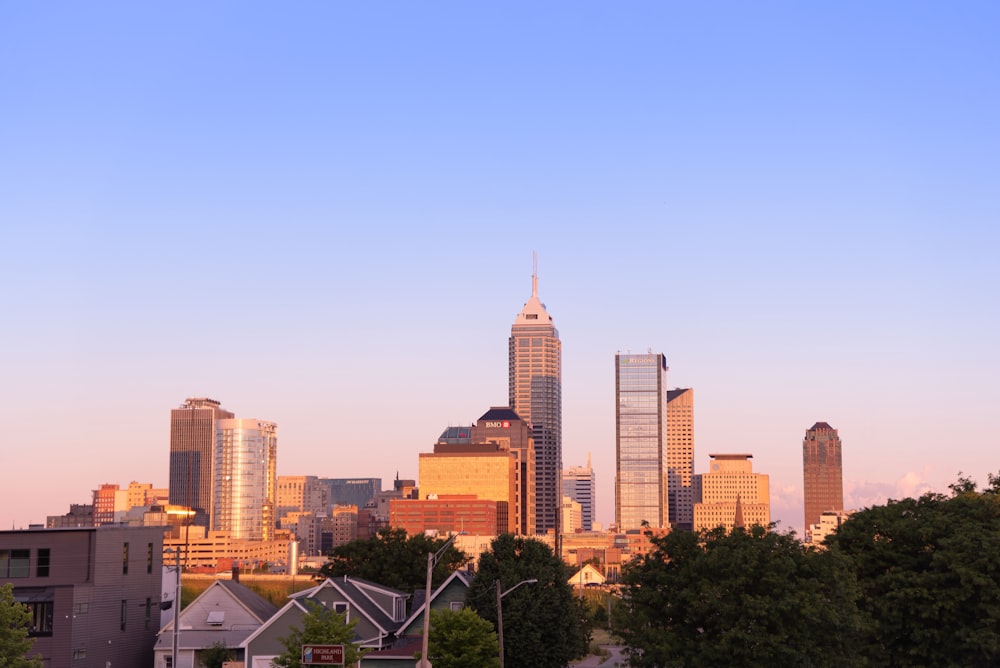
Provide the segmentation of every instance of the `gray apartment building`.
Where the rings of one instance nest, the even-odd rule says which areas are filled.
[[[160,625],[163,535],[162,527],[137,528],[125,527],[76,528],[0,531],[0,584],[13,583],[15,599],[28,607],[32,616],[31,635],[36,639],[29,656],[41,656],[44,668],[78,668],[84,666],[100,666],[104,668],[133,668],[153,665],[153,648]]]

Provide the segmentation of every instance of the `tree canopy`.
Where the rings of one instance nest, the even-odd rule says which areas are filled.
[[[764,666],[848,666],[858,664],[854,651],[860,628],[860,616],[855,603],[859,592],[848,562],[841,555],[805,547],[791,534],[781,534],[756,526],[749,529],[717,530],[704,533],[676,532],[651,539],[656,548],[628,565],[623,572],[623,603],[616,612],[615,627],[626,643],[630,667]]]
[[[505,664],[509,666],[531,666],[535,668],[563,668],[572,659],[585,654],[589,640],[589,628],[586,614],[567,583],[568,569],[546,544],[536,540],[505,534],[494,539],[490,550],[481,556],[477,573],[467,593],[467,605],[495,625],[497,621],[496,580],[500,581],[502,593],[524,580],[537,579],[537,584],[523,584],[502,599]]]
[[[344,645],[344,655],[345,665],[353,665],[362,657],[362,652],[356,644],[354,628],[358,621],[346,622],[346,616],[310,600],[303,601],[309,611],[303,618],[302,627],[293,627],[287,636],[278,639],[286,650],[272,661],[274,665],[284,668],[302,668],[301,658],[303,644],[325,644]]]
[[[373,538],[355,540],[335,548],[329,553],[329,560],[316,575],[318,579],[347,575],[364,579],[407,592],[426,587],[427,553],[436,553],[447,541],[442,538],[430,538],[421,534],[410,536],[401,528],[383,528]],[[432,586],[437,587],[454,571],[468,560],[467,555],[450,545],[436,563],[432,577]]]
[[[868,621],[862,649],[874,666],[957,666],[972,667],[1000,666],[1000,478],[990,475],[990,486],[981,493],[972,481],[961,477],[952,487],[952,496],[929,493],[915,499],[895,500],[854,513],[828,541],[831,550],[847,556],[853,564],[862,593],[859,606]]]
[[[499,668],[499,663],[497,635],[490,623],[471,610],[467,608],[458,611],[446,610],[432,610],[429,640],[429,658],[434,668]]]
[[[12,583],[7,583],[0,587],[0,666],[7,668],[41,668],[42,664],[40,657],[26,658],[32,647],[35,640],[28,635],[31,622],[31,616],[29,610],[14,598]]]

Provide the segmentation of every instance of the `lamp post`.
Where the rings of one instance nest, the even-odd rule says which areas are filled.
[[[503,633],[502,610],[502,598],[524,584],[533,584],[539,581],[534,578],[519,582],[505,591],[501,592],[501,584],[500,579],[496,580],[495,584],[497,596],[497,613],[500,668],[504,668],[504,648]]]
[[[431,591],[431,585],[433,568],[444,553],[461,533],[458,533],[451,536],[441,548],[437,552],[433,553],[428,552],[427,563],[426,582],[424,608],[424,618],[421,657],[415,668],[431,668],[431,663],[428,658],[429,644],[430,613]]]

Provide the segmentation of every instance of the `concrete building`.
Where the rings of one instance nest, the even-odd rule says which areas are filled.
[[[360,478],[319,478],[319,483],[327,488],[328,492],[330,505],[354,505],[361,509],[373,502],[382,490],[382,483],[381,478]]]
[[[277,446],[277,427],[276,423],[253,419],[228,418],[216,420],[216,438],[213,499],[212,530],[229,532],[235,540],[271,540],[276,526],[275,508],[277,479],[276,472]]]
[[[408,535],[418,535],[430,531],[442,534],[459,533],[496,536],[498,531],[498,502],[486,499],[479,499],[476,495],[444,495],[415,500],[409,499],[398,499],[390,502],[390,527],[404,529]]]
[[[842,524],[853,514],[853,511],[841,510],[822,511],[818,523],[807,527],[807,537],[806,541],[817,547],[823,547],[823,542],[831,535],[837,532]]]
[[[282,520],[288,513],[312,513],[316,515],[327,514],[332,504],[330,497],[330,488],[315,476],[277,476],[277,493],[276,497],[277,509],[276,516],[280,526],[284,526]]]
[[[31,636],[36,640],[29,656],[40,656],[46,668],[76,668],[82,666],[150,666],[153,661],[153,647],[160,624],[163,531],[156,528],[129,528],[108,526],[68,529],[42,529],[22,531],[0,531],[0,585],[12,583],[16,600],[27,606],[32,616]]]
[[[214,482],[213,469],[215,462],[216,420],[234,418],[235,414],[221,408],[220,402],[206,398],[188,398],[180,407],[171,411],[169,479],[169,504],[191,507],[197,511],[193,523],[207,527],[211,525],[209,516],[212,511]]]
[[[837,430],[825,422],[817,422],[807,431],[803,440],[804,512],[806,540],[810,540],[812,526],[820,523],[821,516],[826,511],[834,511],[843,510],[844,502],[843,497],[842,446]]]
[[[568,496],[562,496],[562,511],[561,525],[563,533],[573,533],[584,530],[582,524],[582,511],[581,504]]]
[[[693,526],[693,513],[694,495],[692,487],[692,477],[694,473],[694,390],[689,388],[671,390],[667,391],[667,479],[669,518],[671,526],[683,530],[691,530]]]
[[[509,407],[523,420],[531,426],[535,453],[535,533],[558,532],[561,501],[562,445],[561,360],[561,342],[552,318],[538,296],[537,269],[532,275],[532,293],[514,322],[509,340]]]
[[[694,531],[724,527],[728,532],[736,525],[747,527],[755,525],[770,527],[769,478],[766,474],[753,473],[750,454],[710,454],[710,472],[694,475],[693,480],[696,501],[694,505]]]
[[[666,373],[668,369],[662,353],[651,353],[644,354],[615,354],[616,405],[616,448],[615,517],[619,530],[637,529],[645,524],[657,528],[669,526],[669,507],[667,477],[666,416],[667,398]]]
[[[219,571],[229,570],[233,564],[253,565],[266,562],[271,564],[285,563],[289,555],[289,544],[296,538],[288,531],[278,529],[270,540],[250,539],[237,539],[229,531],[207,531],[204,527],[196,526],[181,527],[177,533],[168,537],[163,540],[164,550],[169,549],[179,552],[183,569],[196,568]]]
[[[562,485],[562,494],[568,497],[580,505],[581,523],[580,528],[586,531],[591,531],[593,527],[593,519],[595,512],[596,488],[596,480],[591,464],[591,456],[588,451],[587,466],[573,466],[563,472]],[[563,525],[562,533],[571,533],[572,530]]]
[[[63,515],[47,516],[46,521],[46,528],[77,528],[94,526],[93,504],[71,504],[68,514]]]

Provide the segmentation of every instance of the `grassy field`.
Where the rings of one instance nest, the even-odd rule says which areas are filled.
[[[255,576],[251,574],[244,574],[239,582],[280,608],[287,602],[287,597],[292,593],[315,586],[316,582],[308,575],[300,575],[294,578],[287,576]],[[212,584],[215,578],[210,576],[190,575],[184,574],[182,578],[182,590],[181,594],[182,608],[187,606],[199,595]]]

